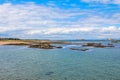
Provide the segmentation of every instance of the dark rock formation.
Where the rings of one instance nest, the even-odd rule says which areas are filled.
[[[101,43],[88,43],[84,45],[81,46],[101,46]]]
[[[28,47],[32,48],[36,48],[47,49],[53,49],[54,47],[49,44],[43,43],[39,44],[33,44]]]
[[[54,72],[48,72],[44,75],[50,75],[54,74]]]
[[[114,45],[113,44],[103,45],[101,44],[103,43],[88,43],[84,45],[81,46],[93,47],[101,48],[110,47],[114,47]]]
[[[55,48],[62,48],[62,46],[55,46]]]
[[[90,49],[87,48],[79,48],[81,49],[77,48],[70,48],[71,50],[75,50],[86,51]]]
[[[87,48],[86,48],[79,49],[82,51],[86,51],[90,49]]]
[[[60,46],[53,46],[48,43],[42,43],[38,44],[33,44],[28,47],[33,48],[37,48],[46,49],[50,49],[59,48],[63,48]]]
[[[120,40],[111,40],[111,42],[116,43],[120,43]]]

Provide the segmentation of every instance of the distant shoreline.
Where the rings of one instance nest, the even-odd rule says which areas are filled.
[[[40,49],[54,49],[54,48],[62,48],[62,46],[55,46],[51,44],[73,44],[72,42],[55,41],[53,40],[52,42],[51,40],[21,40],[21,39],[19,40],[17,39],[17,40],[13,40],[13,39],[12,40],[7,40],[5,39],[5,40],[2,39],[2,40],[0,40],[0,45],[16,45],[16,46],[28,46],[29,48],[40,48]],[[76,44],[78,44],[77,42]],[[75,44],[75,43],[74,44]]]
[[[14,44],[29,44],[27,45],[32,44],[37,44],[42,43],[55,44],[82,44],[80,43],[70,42],[66,41],[56,40],[41,40],[31,39],[27,39],[23,40],[25,39],[13,40],[14,39],[10,40],[5,40],[7,39],[3,40],[0,40],[0,45]]]
[[[37,48],[50,49],[57,48],[61,48],[61,46],[54,46],[51,44],[75,44],[78,45],[82,43],[77,43],[69,42],[65,41],[67,42],[63,41],[59,41],[51,40],[27,40],[29,39],[25,40],[20,39],[14,40],[15,39],[10,40],[4,39],[6,40],[1,39],[3,40],[0,40],[0,45],[10,45],[23,46],[27,46],[33,48]]]
[[[111,41],[111,43],[109,43],[106,45],[105,45],[101,42],[78,42],[80,43],[66,41],[62,41],[56,40],[58,41],[52,40],[33,40],[29,39],[25,40],[21,39],[14,39],[16,40],[12,39],[13,40],[5,39],[6,40],[2,39],[2,41],[0,38],[0,45],[8,45],[23,46],[28,46],[29,48],[33,48],[48,49],[63,48],[62,46],[57,46],[59,45],[55,46],[52,44],[61,44],[76,45],[81,45],[83,49],[73,48],[69,48],[72,50],[79,50],[84,51],[88,50],[88,47],[103,48],[112,47],[116,47],[112,44],[115,43],[120,43],[119,39],[118,41],[113,41],[115,42]]]
[[[11,44],[15,45],[13,44],[21,45],[26,44],[24,45],[38,44],[42,43],[55,44],[76,44],[74,45],[84,44],[82,43],[71,42],[71,40],[46,40],[32,39],[26,39],[12,38],[0,38],[0,45],[11,45],[9,44],[13,45]],[[115,42],[120,42],[120,40],[109,40],[107,41]],[[82,41],[90,41],[88,40],[79,40]],[[105,41],[107,40],[97,40],[100,41]],[[93,40],[92,39],[92,41],[93,41]]]

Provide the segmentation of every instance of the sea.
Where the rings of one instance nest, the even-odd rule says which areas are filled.
[[[74,50],[69,49],[72,48],[82,48],[82,46],[80,45],[71,44],[59,45],[63,47],[62,49],[45,49],[29,48],[26,46],[6,46],[1,45],[0,48],[0,80],[120,80],[120,43],[113,43],[115,47],[107,48],[101,48],[87,47],[90,49],[86,51]],[[67,40],[70,42],[82,43],[89,42],[101,42],[105,44],[110,43],[110,41],[99,41],[91,40],[87,41],[73,40]]]

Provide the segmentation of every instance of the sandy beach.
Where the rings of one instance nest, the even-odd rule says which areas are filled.
[[[27,42],[19,40],[0,40],[0,45],[4,45],[11,44],[21,44],[26,43],[26,44],[30,42]]]
[[[0,45],[14,44],[36,44],[43,43],[56,44],[77,44],[79,43],[75,43],[63,41],[59,41],[49,40],[0,40]]]
[[[0,45],[4,45],[11,44],[19,44],[23,42],[4,42],[0,41]]]

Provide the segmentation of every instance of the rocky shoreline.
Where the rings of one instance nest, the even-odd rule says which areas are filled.
[[[72,47],[69,49],[74,50],[85,51],[89,50],[89,47],[102,48],[115,47],[112,43],[107,43],[109,44],[105,45],[101,43],[87,42],[89,43],[80,43],[70,42],[60,41],[56,41],[52,40],[54,41],[48,40],[0,40],[0,44],[3,45],[9,45],[24,46],[29,46],[27,47],[32,48],[47,49],[54,49],[59,48],[59,49],[64,47],[62,46],[56,46],[53,44],[60,44],[75,45],[80,45],[83,47],[81,48],[76,48]]]
[[[9,45],[22,46],[28,46],[30,48],[36,48],[45,49],[49,49],[62,48],[62,46],[53,46],[53,44],[70,44],[66,42],[49,41],[45,40],[0,40],[0,45]]]

